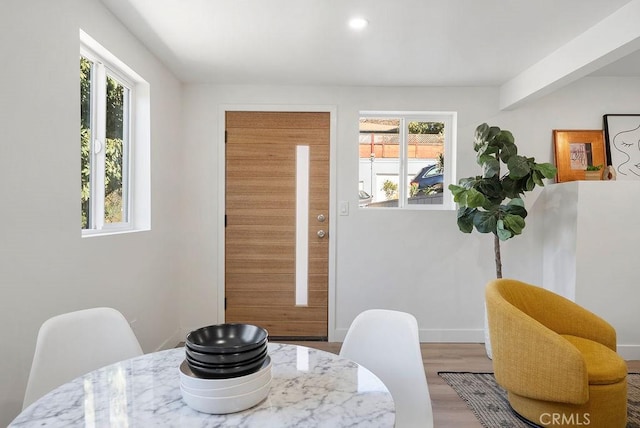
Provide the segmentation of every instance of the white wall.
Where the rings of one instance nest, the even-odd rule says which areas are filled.
[[[478,174],[471,143],[475,126],[485,121],[513,131],[522,154],[535,157],[539,162],[553,162],[552,129],[601,129],[603,113],[633,112],[640,89],[640,79],[586,78],[558,92],[514,111],[501,112],[497,110],[497,90],[490,88],[402,88],[226,86],[191,84],[184,88],[186,163],[192,165],[192,181],[184,196],[188,205],[202,205],[207,217],[195,210],[187,217],[189,226],[212,239],[196,243],[194,266],[202,266],[187,273],[185,295],[193,296],[188,302],[202,308],[201,312],[190,310],[183,299],[182,317],[184,329],[204,324],[213,317],[221,320],[223,315],[204,311],[212,309],[209,300],[216,298],[216,291],[208,286],[214,283],[219,287],[217,274],[206,261],[218,261],[222,249],[218,247],[221,216],[218,207],[221,187],[220,170],[220,134],[219,111],[223,105],[254,105],[259,109],[265,105],[333,105],[337,107],[337,149],[334,203],[349,201],[350,216],[337,216],[337,231],[330,235],[336,239],[334,312],[332,338],[340,341],[352,320],[360,310],[376,307],[399,309],[414,313],[419,321],[422,341],[482,341],[483,317],[483,286],[494,274],[493,237],[479,234],[464,235],[457,230],[454,211],[405,211],[357,209],[358,158],[357,143],[358,110],[458,110],[458,178]],[[542,285],[542,219],[531,215],[523,235],[503,244],[503,275]],[[540,191],[536,190],[525,198],[530,211]],[[206,296],[206,308],[197,300],[195,296]]]
[[[616,328],[618,349],[622,357],[630,359],[640,359],[640,291],[637,280],[637,262],[638,232],[640,228],[640,199],[636,195],[640,195],[640,182],[618,181],[614,182],[581,182],[578,191],[578,211],[576,264],[575,301],[606,319]]]
[[[209,288],[215,279],[206,262],[218,260],[219,225],[221,218],[218,208],[220,135],[219,110],[221,105],[231,104],[278,105],[337,105],[337,183],[334,201],[350,201],[349,217],[338,217],[337,230],[330,235],[337,239],[336,256],[336,339],[340,339],[356,313],[367,307],[384,306],[416,312],[428,337],[440,338],[442,330],[454,330],[453,337],[459,338],[455,331],[463,329],[481,330],[481,320],[472,308],[481,301],[481,279],[465,275],[469,270],[456,268],[455,259],[441,257],[442,253],[457,253],[461,247],[470,245],[476,250],[471,263],[483,265],[478,256],[477,237],[464,236],[456,231],[455,212],[410,212],[359,210],[357,194],[358,176],[358,111],[363,110],[459,110],[459,133],[471,136],[476,123],[492,113],[490,106],[497,105],[497,92],[491,89],[346,88],[186,85],[184,98],[186,163],[193,166],[192,172],[199,180],[193,179],[185,194],[185,205],[205,205],[206,218],[196,209],[186,222],[194,231],[211,237],[210,243],[198,242],[194,265],[207,270],[195,269],[188,273],[189,294],[214,298],[216,291]],[[211,315],[203,311],[193,311],[184,305],[182,315],[183,325],[187,329],[206,323]],[[459,311],[459,317],[441,318],[439,308],[453,302],[458,302],[458,308],[450,307],[450,311]],[[469,165],[475,159],[463,155],[461,161]],[[482,275],[491,276],[491,266]],[[481,339],[481,334],[472,334],[472,338]],[[204,303],[187,300],[200,307]],[[421,238],[428,238],[429,245]]]
[[[182,189],[180,136],[181,128],[180,83],[95,0],[3,0],[0,9],[0,163],[0,318],[0,426],[6,426],[20,410],[39,326],[48,317],[68,311],[95,306],[113,306],[131,320],[136,319],[135,330],[144,350],[151,351],[164,346],[174,346],[178,339],[178,310],[181,246],[179,195]],[[82,239],[80,229],[79,171],[79,28],[83,29],[147,80],[151,85],[152,228],[150,232]]]
[[[574,182],[554,184],[545,189],[534,205],[537,216],[544,217],[545,229],[543,233],[544,287],[574,301],[607,320],[616,330],[619,353],[626,359],[640,359],[640,312],[637,305],[640,300],[640,290],[637,286],[635,258],[640,220],[637,213],[640,208],[640,200],[632,195],[640,193],[640,181],[578,181]]]

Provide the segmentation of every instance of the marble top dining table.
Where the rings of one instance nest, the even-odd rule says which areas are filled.
[[[53,390],[22,411],[9,426],[13,428],[41,426],[54,427],[234,427],[331,427],[393,427],[395,418],[394,402],[385,385],[370,371],[350,360],[328,352],[292,344],[269,343],[268,350],[273,364],[271,389],[266,399],[257,405],[241,412],[223,415],[201,413],[188,407],[181,398],[179,368],[185,356],[184,347],[151,353],[104,367],[77,378]]]

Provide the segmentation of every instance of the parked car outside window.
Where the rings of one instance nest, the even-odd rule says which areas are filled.
[[[426,189],[438,185],[441,189],[443,182],[443,169],[436,164],[434,164],[422,168],[415,177],[411,180],[410,185],[418,185],[418,190]]]

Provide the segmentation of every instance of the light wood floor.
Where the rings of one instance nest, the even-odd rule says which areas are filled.
[[[483,428],[466,404],[438,375],[438,371],[455,371],[492,372],[492,364],[485,354],[484,344],[472,343],[473,344],[423,343],[421,349],[430,392],[434,417],[434,428]],[[331,352],[338,353],[340,349],[341,343],[317,342],[290,342]],[[629,371],[640,372],[640,361],[627,361]]]

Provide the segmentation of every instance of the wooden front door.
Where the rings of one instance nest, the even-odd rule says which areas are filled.
[[[225,270],[226,322],[239,322],[255,324],[267,329],[271,338],[327,338],[329,206],[329,158],[330,114],[310,112],[226,112],[226,201]]]

